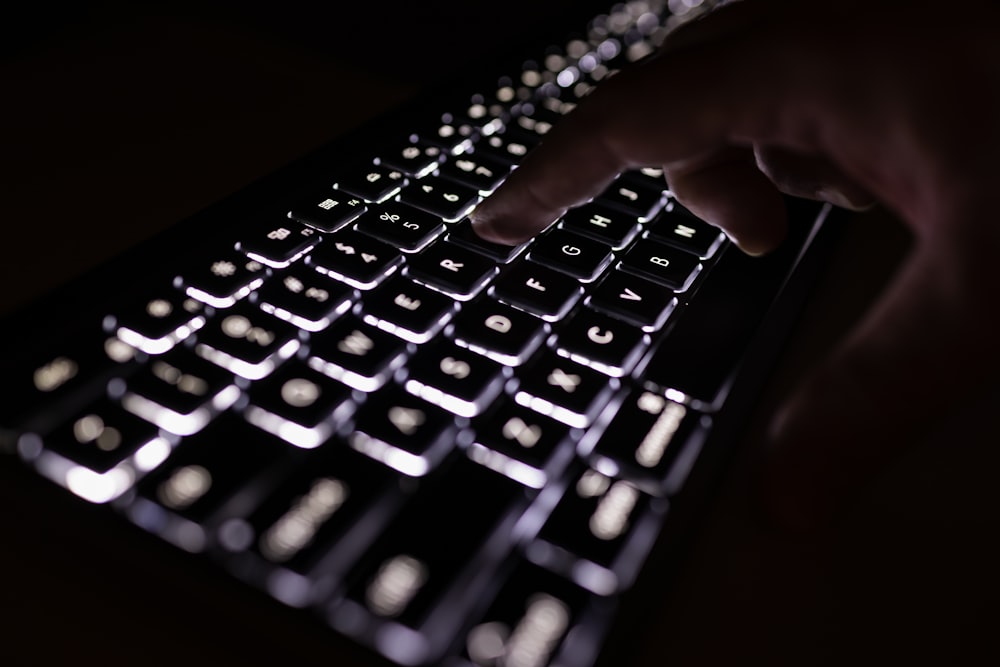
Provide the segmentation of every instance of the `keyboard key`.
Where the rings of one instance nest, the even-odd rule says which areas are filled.
[[[697,257],[670,247],[659,242],[646,239],[639,242],[627,252],[621,264],[624,270],[644,277],[666,286],[676,291],[682,291],[687,287],[702,267]]]
[[[313,269],[303,265],[295,265],[289,269],[272,277],[259,289],[258,296],[261,310],[287,321],[302,329],[313,332],[321,330],[349,308],[354,297],[354,291],[349,287],[324,275]]]
[[[346,192],[362,198],[369,202],[382,202],[397,194],[408,181],[401,171],[378,165],[370,165],[358,170],[356,174],[346,176],[337,183],[337,188]]]
[[[360,391],[374,391],[382,386],[405,359],[406,344],[397,337],[364,324],[353,315],[340,320],[327,329],[313,336],[310,341],[311,356],[308,363],[311,367]]]
[[[453,627],[464,621],[461,608],[441,604],[442,599],[451,597],[452,588],[460,583],[464,572],[475,571],[498,560],[499,555],[489,554],[484,564],[478,557],[492,533],[523,509],[525,496],[521,486],[499,474],[459,457],[434,485],[427,484],[406,506],[367,555],[351,578],[347,594],[348,599],[371,614],[419,630],[436,610],[449,614]],[[450,639],[450,633],[441,633],[435,638],[438,643]]]
[[[317,447],[324,443],[352,412],[351,391],[346,385],[332,379],[295,360],[264,380],[254,383],[249,392],[249,404],[244,413],[248,421],[298,447],[309,449]]]
[[[520,406],[508,400],[502,400],[487,413],[472,422],[475,438],[468,451],[470,458],[532,488],[541,488],[551,479],[557,476],[573,457],[573,444],[568,438],[570,429],[566,425]]]
[[[527,258],[536,263],[551,267],[568,274],[584,282],[590,282],[610,264],[612,257],[611,248],[603,243],[561,230],[557,229],[550,232],[536,242]]]
[[[454,320],[454,336],[457,343],[509,366],[517,366],[523,362],[539,347],[550,327],[543,321],[524,312],[490,299],[483,299],[465,307]]]
[[[131,518],[142,527],[157,533],[189,551],[201,551],[207,545],[206,523],[218,523],[226,514],[226,505],[237,492],[248,491],[261,473],[273,469],[288,457],[289,446],[230,415],[196,435],[186,438],[164,464],[144,479],[138,486],[139,499],[130,509]]]
[[[321,238],[314,229],[291,220],[287,220],[278,224],[263,226],[253,234],[245,237],[236,247],[253,259],[275,268],[284,268],[310,250]]]
[[[424,287],[403,278],[397,276],[364,296],[362,309],[364,322],[390,332],[410,342],[419,343],[425,342],[435,335],[447,322],[455,308],[455,302],[447,296]]]
[[[466,215],[479,200],[478,192],[468,187],[440,178],[429,176],[415,183],[404,189],[400,196],[401,201],[447,221],[457,221]]]
[[[661,209],[665,198],[664,188],[647,187],[642,184],[618,179],[613,183],[599,196],[595,200],[600,203],[620,210],[637,218],[641,222],[647,222]]]
[[[449,113],[441,115],[440,123],[434,131],[422,135],[422,139],[427,143],[442,148],[446,153],[459,154],[465,151],[471,144],[472,139],[477,135],[477,128],[466,119]]]
[[[519,255],[528,246],[529,242],[514,246],[489,242],[484,240],[475,233],[468,218],[449,228],[446,240],[463,246],[501,263],[508,263]]]
[[[599,595],[611,595],[630,585],[657,532],[654,527],[663,508],[628,481],[612,478],[589,468],[575,478],[539,533],[538,539],[554,546],[558,550],[529,550],[529,556],[574,576],[575,582]],[[584,569],[575,566],[581,561],[589,562],[593,567]]]
[[[412,178],[418,179],[431,173],[444,156],[444,151],[437,145],[419,140],[415,142],[406,144],[397,151],[389,151],[380,156],[380,164],[389,168],[397,170]]]
[[[449,242],[438,242],[408,261],[407,276],[448,293],[463,301],[470,299],[477,294],[498,271],[494,261]]]
[[[676,303],[676,299],[673,290],[630,274],[616,270],[609,273],[591,294],[588,300],[588,305],[596,309],[633,323],[646,331],[654,331],[661,327]]]
[[[520,377],[521,382],[516,391],[515,400],[519,404],[556,419],[570,426],[582,428],[588,426],[602,404],[619,385],[618,381],[594,370],[548,352],[530,363]]]
[[[395,272],[403,261],[400,253],[389,245],[351,229],[345,229],[330,236],[311,253],[307,261],[318,271],[333,277],[361,290],[367,290],[373,288]]]
[[[239,397],[240,393],[231,373],[183,348],[176,348],[155,359],[126,381],[126,390],[121,402],[127,410],[155,424],[166,431],[180,435],[189,435],[202,429],[215,415],[231,406]]]
[[[382,205],[372,207],[366,214],[360,217],[356,225],[359,231],[382,240],[392,246],[407,252],[416,252],[445,231],[444,225],[438,217],[417,209],[399,203],[387,203]]]
[[[440,170],[441,176],[474,189],[484,196],[490,194],[508,175],[510,168],[507,163],[493,159],[487,154],[464,154],[451,158],[441,165]]]
[[[555,346],[558,353],[580,363],[615,377],[627,375],[649,344],[649,337],[636,327],[586,308],[580,308],[567,322],[561,323],[557,330]]]
[[[582,293],[581,285],[573,278],[534,263],[523,262],[498,278],[495,283],[492,293],[496,298],[532,313],[548,321],[556,321],[566,314],[578,300]]]
[[[358,412],[349,442],[353,448],[410,477],[421,477],[434,468],[456,445],[454,418],[443,410],[395,386],[391,385],[371,395]]]
[[[519,163],[527,154],[535,143],[524,141],[524,137],[516,135],[516,133],[511,133],[507,135],[493,135],[482,140],[476,144],[474,156],[485,156],[489,159],[506,164],[514,165]]]
[[[323,232],[333,232],[341,228],[365,212],[367,208],[363,199],[334,189],[326,189],[296,204],[288,213],[288,217]]]
[[[298,351],[301,346],[298,328],[286,321],[264,312],[252,304],[244,303],[220,312],[210,320],[199,335],[195,350],[197,354],[247,379],[256,380],[267,376],[275,368]]]
[[[207,304],[219,308],[227,308],[246,296],[261,285],[270,272],[262,263],[236,252],[221,253],[213,258],[186,269],[184,274],[175,278],[175,285],[183,288],[186,294]]]
[[[559,655],[562,644],[589,601],[588,593],[564,578],[529,563],[521,563],[500,589],[496,598],[482,617],[478,618],[465,637],[464,655],[476,667],[494,667],[498,665],[519,664],[519,656],[531,656],[525,660],[537,665],[560,664],[554,659]]]
[[[120,311],[114,316],[112,328],[118,337],[127,343],[149,354],[162,354],[204,326],[206,310],[202,302],[169,288],[137,301]]]
[[[635,484],[645,492],[655,496],[669,495],[678,492],[694,459],[689,456],[686,466],[674,466],[679,454],[692,446],[699,447],[709,419],[687,407],[646,389],[635,388],[614,411],[614,416],[594,443],[590,437],[581,442],[581,450],[590,451],[589,459],[597,469],[608,469],[605,462],[610,462],[617,475]]]
[[[666,210],[662,212],[647,226],[650,237],[691,253],[703,259],[712,256],[725,240],[725,236],[715,227],[699,219],[672,199]]]
[[[502,367],[488,359],[448,342],[443,341],[421,347],[411,360],[405,387],[408,391],[428,401],[460,416],[471,417],[483,411],[501,391],[506,376],[501,373]]]
[[[245,518],[233,519],[220,527],[223,545],[233,551],[248,550],[260,559],[304,576],[315,572],[317,577],[342,576],[344,570],[370,542],[385,519],[378,510],[392,504],[398,494],[397,476],[384,466],[348,448],[341,443],[340,446],[321,449],[301,458],[294,471]],[[311,590],[297,599],[287,597],[283,601],[294,606],[304,606],[314,599]]]
[[[628,245],[635,237],[640,229],[638,218],[613,208],[593,203],[566,212],[560,227],[564,229],[590,237],[603,242],[615,249],[621,249]]]

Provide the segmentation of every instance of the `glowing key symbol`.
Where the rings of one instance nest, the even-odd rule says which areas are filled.
[[[399,431],[405,435],[412,435],[424,423],[426,418],[423,412],[417,409],[407,408],[396,406],[389,410],[388,415],[389,420]]]
[[[581,383],[582,379],[579,375],[567,373],[561,369],[557,368],[551,372],[547,378],[547,382],[554,387],[559,387],[567,393],[574,393]]]
[[[588,329],[587,334],[588,338],[593,342],[602,345],[610,343],[614,338],[613,332],[609,330],[603,332],[599,327],[595,326]]]
[[[233,263],[226,261],[222,261],[213,263],[210,269],[213,274],[220,277],[228,277],[234,275],[237,269],[237,268]]]
[[[288,229],[284,228],[279,228],[272,231],[267,234],[267,238],[274,240],[283,240],[287,238],[291,233]]]
[[[624,197],[633,202],[637,201],[639,195],[634,191],[623,187],[619,189],[619,193]]]
[[[364,334],[358,330],[354,330],[346,337],[338,343],[337,348],[339,351],[356,356],[364,356],[374,348],[374,342]]]
[[[506,439],[515,441],[524,448],[531,448],[537,444],[542,435],[542,429],[537,425],[529,425],[521,419],[517,417],[513,417],[506,422],[502,429],[502,434]]]
[[[285,382],[281,389],[281,397],[289,406],[302,408],[310,406],[320,397],[321,391],[318,385],[306,379],[300,378],[295,378]]]
[[[492,315],[485,320],[484,324],[489,328],[500,333],[506,333],[511,329],[512,324],[509,318],[501,315]]]
[[[674,233],[681,237],[688,238],[693,238],[694,234],[697,233],[695,229],[685,225],[679,223],[674,230]]]
[[[441,360],[440,365],[440,370],[447,375],[459,380],[467,378],[471,373],[471,366],[466,362],[461,360],[457,360],[449,356]]]
[[[396,222],[400,220],[400,216],[396,214],[392,214],[385,212],[380,215],[380,219],[385,221]]]
[[[48,364],[36,370],[33,376],[33,380],[36,387],[39,391],[48,392],[55,390],[66,382],[75,377],[79,369],[77,363],[65,357],[58,357]]]
[[[352,255],[356,253],[355,249],[351,246],[339,242],[335,244],[337,250],[347,255]]]

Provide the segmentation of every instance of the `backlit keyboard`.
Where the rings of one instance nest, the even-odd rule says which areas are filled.
[[[484,242],[472,232],[467,216],[578,101],[616,69],[653,51],[668,25],[666,2],[631,2],[595,19],[582,36],[540,52],[520,69],[480,89],[435,97],[334,145],[148,244],[38,307],[59,316],[18,315],[17,337],[4,347],[25,352],[3,362],[0,443],[41,476],[267,594],[275,604],[308,610],[312,621],[401,665],[588,665],[597,659],[622,594],[632,589],[658,537],[673,529],[674,504],[709,448],[728,449],[765,372],[800,281],[794,274],[828,211],[802,202],[790,202],[794,237],[774,256],[751,260],[673,199],[655,167],[625,173],[595,200],[569,212],[541,236],[516,248]]]

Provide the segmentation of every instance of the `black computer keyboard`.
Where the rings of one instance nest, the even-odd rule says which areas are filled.
[[[332,146],[144,246],[18,316],[7,348],[21,351],[4,363],[0,442],[40,475],[268,594],[282,605],[311,610],[312,618],[399,664],[586,665],[596,660],[622,594],[632,588],[658,537],[674,529],[676,499],[685,497],[690,472],[729,450],[805,281],[797,273],[827,210],[792,201],[793,238],[768,259],[749,259],[671,197],[658,168],[625,173],[603,193],[524,246],[508,247],[479,240],[465,217],[596,83],[656,48],[666,22],[666,2],[632,2],[594,20],[580,37],[541,52],[518,72],[476,90],[431,97]]]

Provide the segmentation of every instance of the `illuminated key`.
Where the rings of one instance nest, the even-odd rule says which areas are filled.
[[[299,330],[289,322],[264,312],[252,304],[244,303],[222,311],[211,319],[199,335],[195,349],[197,354],[243,377],[253,380],[265,377],[275,368],[293,355],[300,348]]]

